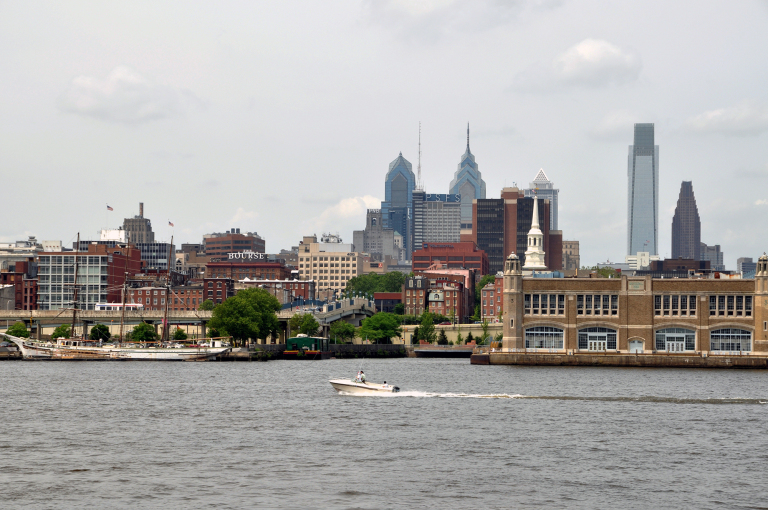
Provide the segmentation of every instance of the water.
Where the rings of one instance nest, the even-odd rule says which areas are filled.
[[[0,362],[2,389],[2,433],[0,437],[0,506],[7,508],[129,507],[134,508],[331,508],[336,509],[449,508],[768,508],[768,374],[764,371],[472,366],[467,360],[363,360],[368,379],[400,385],[402,393],[388,396],[339,396],[326,381],[331,378],[352,376],[360,367],[361,360],[279,361],[264,363],[54,362]]]

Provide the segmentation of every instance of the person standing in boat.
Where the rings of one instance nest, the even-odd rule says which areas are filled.
[[[365,379],[366,379],[364,372],[361,370],[357,373],[356,382],[363,383],[365,383]]]

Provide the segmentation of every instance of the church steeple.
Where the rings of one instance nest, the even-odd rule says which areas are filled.
[[[528,246],[525,255],[525,263],[522,268],[525,270],[546,270],[545,255],[543,248],[544,235],[540,229],[538,210],[538,199],[534,194],[533,213],[531,229],[528,234]]]

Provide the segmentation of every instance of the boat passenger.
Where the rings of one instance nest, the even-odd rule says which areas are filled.
[[[366,380],[366,377],[363,371],[361,369],[360,374],[360,382],[364,384],[365,384]]]

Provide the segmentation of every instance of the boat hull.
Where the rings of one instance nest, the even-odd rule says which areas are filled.
[[[339,393],[352,394],[382,394],[395,393],[399,392],[399,388],[395,386],[390,386],[384,387],[384,385],[376,383],[358,383],[354,381],[346,379],[329,380],[333,388],[337,390]]]
[[[6,335],[4,335],[16,344],[25,360],[129,360],[152,361],[201,361],[215,358],[224,354],[229,351],[230,347],[222,347],[210,348],[206,347],[196,348],[134,348],[81,346],[77,347],[63,346],[49,346]]]

